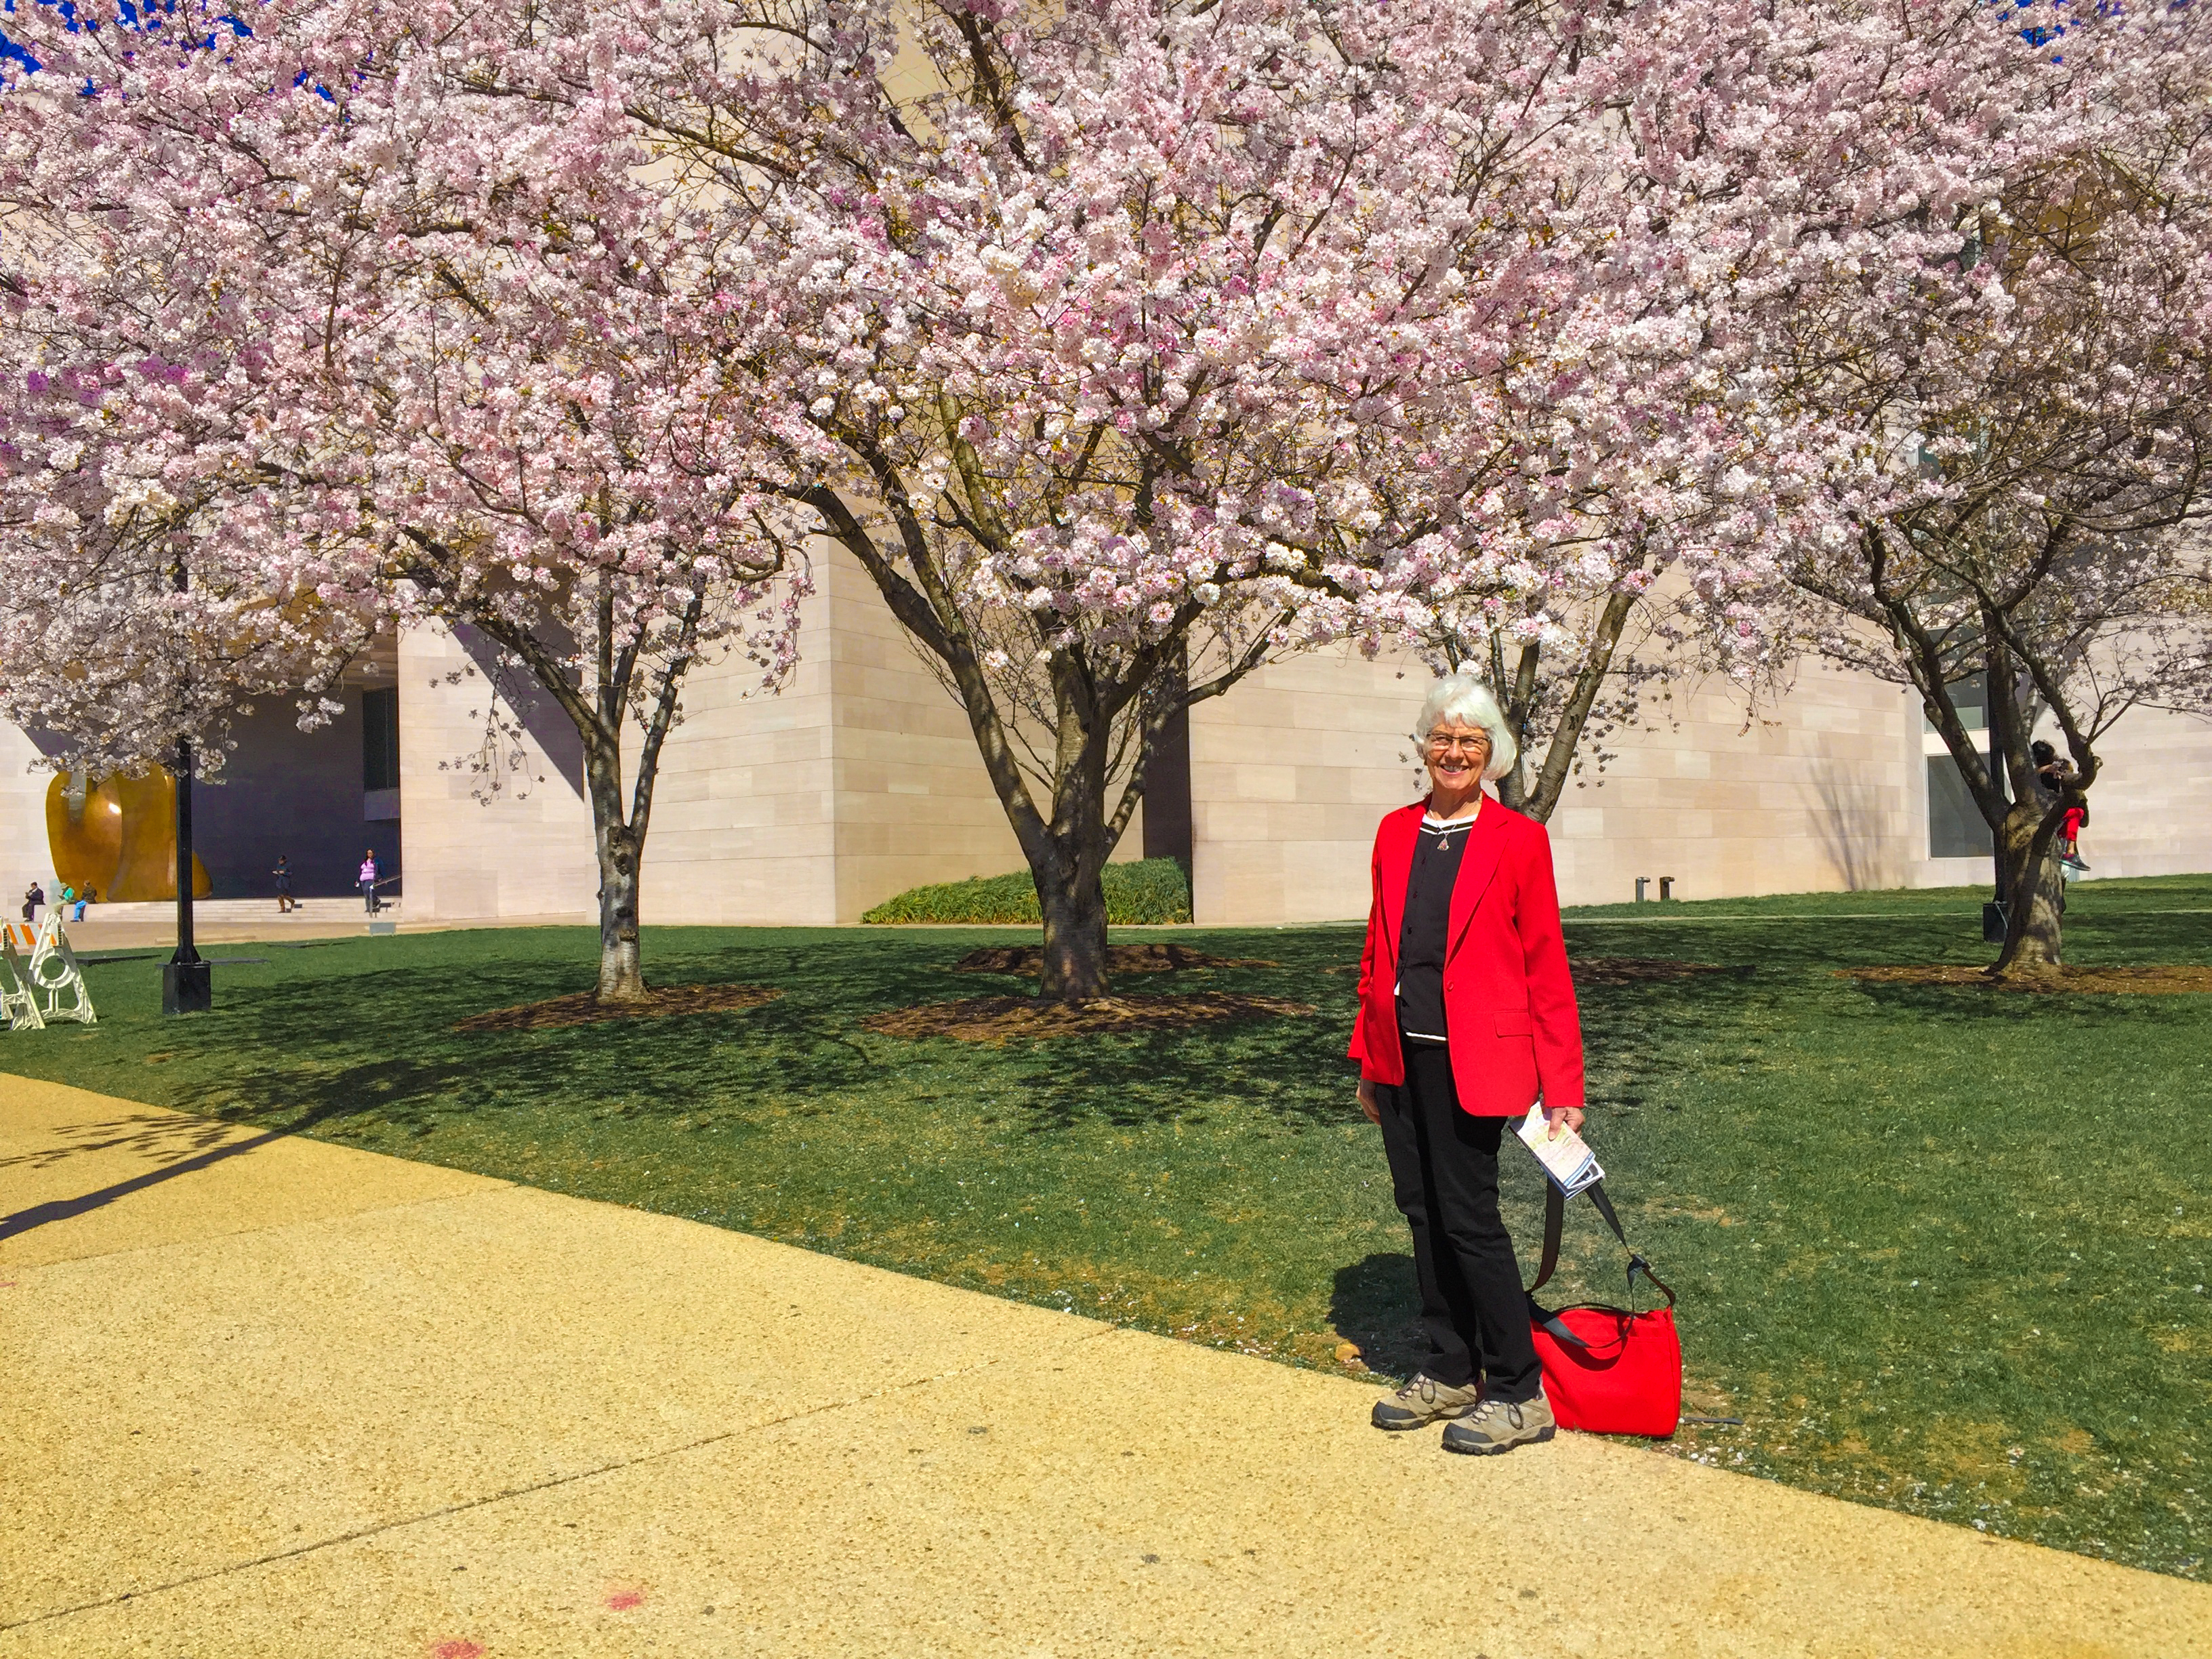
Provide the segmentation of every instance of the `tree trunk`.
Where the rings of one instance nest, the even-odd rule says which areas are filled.
[[[2014,803],[1998,831],[1996,852],[2004,878],[2008,935],[1999,958],[1989,971],[2000,977],[2054,973],[2062,962],[2063,882],[2056,852],[2056,815],[2033,803]]]
[[[623,816],[619,752],[608,753],[608,744],[586,743],[585,758],[587,787],[592,803],[599,878],[600,959],[596,994],[600,1001],[634,1002],[645,1000],[649,994],[642,972],[639,945],[639,886],[641,842]]]
[[[1510,680],[1505,672],[1502,648],[1493,637],[1492,687],[1512,726],[1516,744],[1522,748],[1513,768],[1498,782],[1501,803],[1540,823],[1547,823],[1560,798],[1597,696],[1608,674],[1618,644],[1638,600],[1637,593],[1620,589],[1609,594],[1599,615],[1592,635],[1533,780],[1528,777],[1528,728],[1537,687],[1539,647],[1533,641],[1524,645]]]
[[[649,994],[642,974],[639,942],[639,871],[627,829],[599,837],[600,892],[600,959],[596,996],[602,1001],[628,1002],[645,1000]]]
[[[1106,908],[1100,873],[1104,861],[1103,848],[1095,858],[1069,854],[1063,846],[1055,846],[1052,855],[1032,865],[1043,922],[1042,963],[1040,994],[1048,999],[1073,1002],[1104,996],[1108,993]]]
[[[1065,667],[1055,675],[1059,718],[1052,820],[1023,840],[1039,898],[1043,931],[1041,996],[1071,1003],[1108,994],[1107,921],[1102,872],[1127,821],[1126,815],[1109,819],[1107,810],[1109,714],[1100,712],[1093,689]],[[1132,793],[1142,787],[1142,759],[1124,787]]]

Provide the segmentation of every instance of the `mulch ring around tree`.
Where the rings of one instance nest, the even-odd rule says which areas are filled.
[[[694,984],[653,988],[641,1002],[600,1002],[595,991],[575,993],[530,1004],[479,1013],[457,1022],[453,1029],[459,1032],[507,1032],[562,1029],[612,1020],[659,1018],[711,1012],[733,1012],[761,1006],[782,995],[781,990],[757,986]]]
[[[1835,970],[1836,976],[1881,983],[1967,987],[2043,994],[2212,994],[2212,966],[2193,965],[2063,966],[2051,972],[1994,977],[1984,969],[1966,965],[1866,967]]]
[[[1306,1017],[1316,1012],[1312,1006],[1278,998],[1204,992],[1182,995],[1114,995],[1076,1003],[1014,997],[986,997],[878,1012],[862,1022],[868,1030],[903,1038],[944,1036],[963,1041],[995,1043],[1011,1037],[1046,1038],[1171,1029],[1214,1022],[1283,1016]]]
[[[1146,943],[1109,946],[1106,953],[1109,976],[1184,969],[1277,967],[1279,963],[1261,959],[1219,957],[1175,943]],[[953,971],[1003,973],[1039,975],[1042,969],[1042,951],[1041,945],[984,947],[972,951],[953,964]]]

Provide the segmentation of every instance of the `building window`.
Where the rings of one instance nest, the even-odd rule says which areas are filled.
[[[363,762],[363,787],[365,792],[397,789],[400,782],[397,688],[384,688],[364,691],[362,698]]]
[[[1926,756],[1929,857],[1935,858],[1989,856],[1993,851],[1992,834],[1984,821],[1954,757],[1948,753]]]
[[[1946,688],[1962,727],[1969,732],[1984,731],[1987,726],[1986,682],[1980,675],[1948,683]],[[1933,721],[1929,720],[1923,708],[1923,732],[1936,735],[1936,728]]]
[[[1923,710],[1923,752],[1926,774],[1928,854],[1929,858],[1984,857],[1992,855],[1995,842],[1952,754]],[[1979,675],[1951,683],[1947,688],[1962,727],[1970,734],[1987,731],[1986,685]]]

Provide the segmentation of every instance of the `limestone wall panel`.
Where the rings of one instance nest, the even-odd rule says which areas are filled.
[[[693,671],[684,697],[684,719],[665,746],[645,860],[641,915],[647,923],[800,925],[834,921],[834,888],[825,850],[832,830],[831,682],[820,646],[830,618],[827,601],[817,592],[802,608],[801,660],[780,691],[763,691],[757,666],[739,655],[710,662]]]
[[[2146,876],[2200,871],[2212,866],[2212,722],[2163,711],[2138,710],[2127,716],[2100,746],[2106,757],[2105,771],[2091,791],[2091,823],[2081,836],[2081,851],[2097,875]]]
[[[581,793],[580,765],[574,726],[550,704],[526,709],[520,769],[501,768],[507,782],[487,805],[474,797],[483,781],[468,766],[483,752],[488,684],[465,642],[441,626],[411,630],[399,640],[398,674],[405,913],[409,919],[477,920],[526,916],[596,916],[598,879],[589,810]]]
[[[53,775],[41,764],[40,750],[23,732],[9,724],[0,723],[0,846],[7,849],[5,866],[0,868],[0,897],[6,902],[5,917],[12,920],[19,915],[22,894],[35,879],[52,899],[58,891],[48,836],[45,803]]]
[[[1654,707],[1656,729],[1617,732],[1606,744],[1614,757],[1571,781],[1550,825],[1563,896],[1570,904],[1631,899],[1636,876],[1673,876],[1682,898],[1902,884],[1916,847],[1906,817],[1905,704],[1900,694],[1869,680],[1814,670],[1802,676],[1785,700],[1747,726],[1741,703],[1722,685],[1686,689]],[[1405,659],[1368,662],[1346,653],[1312,656],[1263,670],[1224,696],[1193,711],[1193,765],[1195,877],[1200,921],[1285,922],[1364,915],[1373,828],[1382,813],[1417,796],[1408,732],[1428,675]]]
[[[836,617],[833,677],[836,689],[835,872],[836,919],[856,921],[866,910],[913,886],[1024,868],[1024,859],[985,771],[963,709],[927,668],[857,562],[840,548],[818,557],[817,568]]]

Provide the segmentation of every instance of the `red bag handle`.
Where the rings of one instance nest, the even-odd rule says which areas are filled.
[[[1564,1225],[1565,1196],[1559,1187],[1547,1179],[1545,1229],[1538,1275],[1527,1291],[1537,1320],[1549,1328],[1559,1322],[1534,1309],[1534,1293],[1552,1279],[1558,1262]],[[1677,1300],[1670,1287],[1654,1273],[1647,1261],[1629,1246],[1620,1220],[1601,1181],[1583,1189],[1613,1233],[1630,1255],[1626,1272],[1628,1296],[1634,1301],[1636,1275],[1640,1272],[1665,1298],[1670,1310]],[[1552,1333],[1559,1337],[1565,1329],[1562,1324]]]

